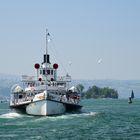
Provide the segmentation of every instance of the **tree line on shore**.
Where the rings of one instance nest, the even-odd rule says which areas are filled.
[[[81,94],[81,97],[84,98],[88,99],[91,98],[96,98],[94,99],[101,98],[116,98],[117,99],[118,98],[118,94],[117,90],[116,90],[112,88],[107,87],[101,88],[97,86],[93,85],[93,86],[88,88],[88,90],[84,91],[84,86],[81,84],[79,84],[76,86],[78,90]]]

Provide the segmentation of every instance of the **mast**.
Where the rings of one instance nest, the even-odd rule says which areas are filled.
[[[47,84],[48,86],[47,77],[47,61],[48,49],[48,36],[49,32],[48,34],[48,29],[46,29],[46,64],[45,68],[46,80],[46,98],[47,96],[47,88],[48,90]]]

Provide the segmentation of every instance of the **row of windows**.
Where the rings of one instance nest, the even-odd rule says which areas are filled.
[[[54,71],[53,73],[53,70],[47,70],[47,75],[53,75]],[[41,74],[45,75],[46,73],[45,74],[45,69],[41,70],[40,69],[40,74]]]

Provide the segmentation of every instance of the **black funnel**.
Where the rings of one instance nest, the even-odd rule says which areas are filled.
[[[49,60],[50,56],[48,54],[47,57],[47,63],[50,63],[50,58]],[[46,63],[46,54],[44,54],[44,63]]]

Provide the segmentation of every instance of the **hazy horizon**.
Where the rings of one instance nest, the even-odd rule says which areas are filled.
[[[0,15],[1,19],[0,26],[0,62],[1,66],[0,73],[19,75],[23,74],[32,75],[36,75],[34,68],[34,63],[41,63],[43,60],[43,55],[45,52],[45,32],[47,27],[51,36],[48,48],[51,55],[51,62],[59,64],[59,74],[66,74],[67,72],[71,75],[73,79],[102,80],[106,79],[121,80],[140,80],[140,67],[139,63],[140,57],[139,53],[140,51],[140,17],[139,19],[140,11],[140,0],[119,0],[115,1],[109,0],[75,0],[68,1],[62,0],[52,0],[50,1],[46,0],[38,1],[28,0],[20,1],[16,0],[10,1],[6,0],[0,2]]]
[[[70,80],[75,81],[112,81],[110,80],[115,81],[140,81],[140,79],[75,79],[72,77],[71,76],[72,79]],[[16,74],[4,73],[0,73],[0,79],[2,75],[2,78],[6,77],[7,79],[7,76],[12,76],[8,78],[14,77],[17,78],[17,77],[20,78],[22,77],[22,75],[32,76],[36,76],[36,73],[31,74],[33,75],[26,74],[22,73],[24,74]],[[58,74],[58,76],[59,76],[59,75]],[[65,76],[65,75],[64,74],[64,76]]]

